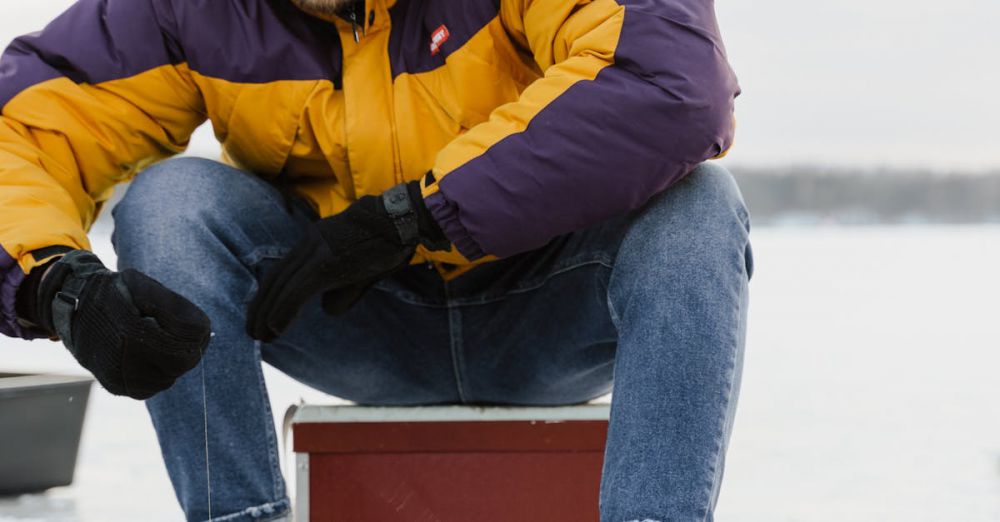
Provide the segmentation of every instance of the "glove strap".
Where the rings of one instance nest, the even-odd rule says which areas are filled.
[[[418,243],[420,238],[417,217],[411,201],[405,184],[399,184],[387,190],[382,196],[383,202],[387,212],[392,219],[403,245],[411,245]]]
[[[68,349],[73,350],[72,331],[72,317],[79,308],[81,295],[89,276],[107,270],[94,254],[80,249],[67,254],[56,263],[69,267],[70,273],[66,278],[60,290],[56,293],[52,303],[52,320],[55,331]]]

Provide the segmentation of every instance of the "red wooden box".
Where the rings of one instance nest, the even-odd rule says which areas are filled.
[[[609,409],[606,404],[547,408],[482,408],[458,406],[407,408],[378,408],[347,406],[302,406],[292,419],[296,467],[296,521],[366,522],[379,521],[436,522],[585,522],[598,520],[598,495]]]

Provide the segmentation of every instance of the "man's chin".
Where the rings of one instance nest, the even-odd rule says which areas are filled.
[[[355,0],[290,0],[294,5],[307,12],[320,15],[334,15],[345,5],[352,3]]]

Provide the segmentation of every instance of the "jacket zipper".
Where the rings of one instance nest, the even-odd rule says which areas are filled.
[[[355,43],[359,43],[360,39],[357,18],[357,10],[354,8],[352,8],[349,15],[349,19],[352,25],[352,30],[353,36]]]
[[[368,25],[364,23],[366,4],[365,0],[358,0],[351,5],[346,15],[343,14],[340,16],[350,22],[352,27],[352,33],[355,43],[359,43],[361,38],[366,35]],[[361,24],[358,23],[360,19]]]

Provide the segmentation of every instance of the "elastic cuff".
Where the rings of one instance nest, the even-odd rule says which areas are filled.
[[[32,251],[31,255],[35,263],[21,284],[16,299],[16,313],[22,326],[27,325],[34,329],[45,332],[48,337],[55,337],[55,332],[52,326],[51,310],[49,306],[44,305],[47,296],[42,296],[43,290],[42,282],[43,278],[48,286],[59,278],[54,278],[50,270],[63,256],[75,249],[63,246],[53,246]]]
[[[424,198],[424,202],[433,217],[446,236],[456,247],[459,252],[467,259],[471,261],[484,257],[486,254],[461,222],[457,206],[448,200],[442,191],[438,191]]]
[[[28,340],[49,337],[46,333],[40,330],[34,329],[22,324],[18,319],[16,308],[16,300],[18,289],[25,279],[26,275],[15,259],[0,247],[0,333],[10,337],[16,337]]]

